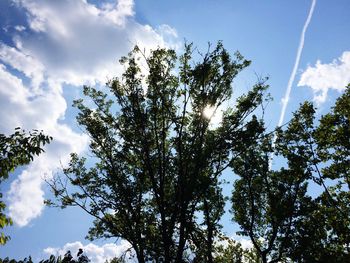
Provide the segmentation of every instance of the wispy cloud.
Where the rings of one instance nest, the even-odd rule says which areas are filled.
[[[335,90],[339,92],[343,91],[350,82],[350,51],[345,51],[340,58],[328,64],[323,64],[318,60],[314,66],[308,66],[301,76],[298,86],[307,86],[311,88],[314,94],[314,101],[319,105],[325,102],[327,98],[328,90]]]
[[[294,82],[297,70],[299,66],[300,60],[304,46],[305,39],[305,35],[312,18],[313,14],[316,4],[316,0],[312,0],[312,3],[306,20],[303,27],[296,56],[294,65],[289,79],[285,93],[285,95],[282,100],[282,107],[279,120],[278,122],[278,126],[282,125],[284,121],[286,111],[290,97],[292,86]],[[273,161],[274,155],[274,153],[271,153],[269,160],[269,168],[271,169]],[[272,140],[272,146],[274,147],[276,139],[276,134],[275,134]]]
[[[282,100],[282,108],[278,124],[280,127],[283,123],[286,111],[290,97],[291,90],[293,85],[297,70],[299,66],[300,60],[304,45],[305,37],[306,32],[312,18],[316,3],[316,0],[312,0],[312,2],[310,10],[304,25],[302,31],[300,39],[296,57],[294,65],[288,82],[284,98]]]

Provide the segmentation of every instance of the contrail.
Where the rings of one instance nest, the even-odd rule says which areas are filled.
[[[312,18],[316,3],[317,0],[312,0],[312,2],[307,18],[303,27],[302,31],[295,61],[294,66],[289,79],[286,90],[285,95],[282,100],[282,107],[280,116],[278,124],[280,127],[283,123],[286,111],[287,106],[290,98],[291,89],[296,75],[297,69],[298,69],[301,56],[304,47],[305,35],[307,30],[310,22]],[[274,153],[272,153],[270,157],[269,163],[269,167],[271,170]],[[272,146],[276,145],[275,144],[276,138],[276,134],[275,134],[272,141]]]
[[[284,98],[282,100],[282,108],[280,118],[277,126],[281,126],[283,123],[287,106],[290,98],[291,89],[294,81],[299,64],[302,52],[304,46],[305,34],[309,25],[310,21],[311,21],[314,10],[316,4],[316,0],[312,0],[312,4],[307,18],[302,31],[295,61],[293,69],[289,79]]]

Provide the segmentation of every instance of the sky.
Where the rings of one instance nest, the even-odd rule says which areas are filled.
[[[124,241],[108,240],[88,241],[84,239],[93,219],[77,209],[70,208],[63,210],[44,207],[43,200],[51,195],[44,178],[51,179],[69,159],[69,153],[74,152],[85,154],[89,139],[75,123],[76,110],[70,106],[73,100],[81,97],[83,85],[101,86],[109,79],[120,74],[122,70],[117,60],[131,50],[135,44],[147,50],[161,46],[181,51],[184,41],[191,42],[201,50],[206,50],[208,42],[215,43],[220,40],[231,53],[237,50],[253,63],[233,84],[235,97],[249,90],[259,77],[268,77],[269,91],[274,99],[269,105],[267,110],[267,125],[271,128],[288,120],[301,102],[306,100],[314,102],[319,116],[325,114],[350,81],[350,15],[350,0],[296,0],[292,1],[270,0],[261,1],[255,0],[180,0],[176,1],[158,0],[12,0],[0,0],[0,133],[11,134],[18,125],[26,130],[39,129],[52,136],[55,140],[45,148],[45,152],[29,165],[18,169],[0,187],[7,205],[7,212],[15,224],[4,231],[12,237],[7,245],[0,248],[0,257],[22,258],[29,255],[36,259],[42,259],[50,254],[83,248],[93,262],[99,263],[127,249],[129,245]],[[232,236],[238,229],[227,218],[223,221],[225,234]]]

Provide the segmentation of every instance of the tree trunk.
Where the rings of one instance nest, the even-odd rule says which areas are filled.
[[[213,263],[212,251],[213,235],[213,231],[212,222],[211,224],[209,209],[207,200],[204,200],[205,218],[207,226],[207,262],[209,263]]]

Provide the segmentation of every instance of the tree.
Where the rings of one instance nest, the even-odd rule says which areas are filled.
[[[349,198],[350,130],[349,120],[350,112],[350,88],[348,87],[345,93],[339,98],[329,114],[321,117],[319,124],[315,125],[315,110],[312,104],[308,103],[302,104],[285,129],[278,129],[275,147],[272,147],[272,133],[268,133],[262,120],[256,119],[241,135],[239,148],[245,150],[236,158],[232,160],[232,167],[234,171],[240,178],[235,182],[232,199],[232,206],[235,220],[241,227],[241,234],[249,236],[255,248],[263,262],[280,262],[288,259],[294,262],[349,262],[350,222]],[[285,165],[278,170],[269,169],[269,156],[274,151],[278,159],[283,157]],[[309,186],[312,181],[323,188],[318,196],[309,196]]]
[[[42,148],[45,144],[50,142],[52,139],[52,137],[47,136],[37,130],[34,130],[27,135],[23,129],[16,128],[14,133],[8,136],[0,133],[0,183],[4,180],[8,178],[9,173],[14,171],[18,166],[29,164],[34,158],[34,156],[38,155],[44,151]],[[0,200],[0,228],[3,228],[8,225],[11,225],[12,223],[11,219],[5,215],[3,211],[5,210],[6,206],[4,202]],[[10,238],[3,233],[1,233],[0,240],[0,244],[4,245]],[[0,193],[0,198],[2,198],[2,193]]]
[[[214,262],[217,263],[260,263],[259,257],[254,248],[243,248],[239,242],[235,241],[228,237],[222,236],[220,241],[215,242],[214,251]],[[198,262],[203,262],[202,260]]]
[[[294,244],[290,249],[290,257],[296,260],[302,260],[307,261],[312,257],[319,262],[350,262],[350,186],[349,182],[350,178],[350,103],[350,86],[348,85],[343,95],[339,97],[329,113],[321,117],[319,121],[304,140],[308,150],[311,154],[310,160],[310,166],[312,169],[312,180],[323,190],[319,195],[315,197],[313,207],[309,215],[309,222],[306,217],[299,223]],[[317,225],[309,223],[318,221]]]
[[[76,258],[75,260],[71,254],[71,251],[67,251],[63,257],[59,256],[57,257],[53,255],[52,255],[48,258],[50,259],[42,260],[38,263],[88,263],[91,261],[90,260],[87,256],[83,254],[83,250],[81,249],[80,248],[76,256],[77,260]],[[22,260],[9,259],[8,257],[4,259],[0,259],[0,263],[33,263],[31,256]]]
[[[272,133],[267,133],[262,120],[256,120],[243,131],[240,147],[245,150],[233,160],[232,165],[234,171],[240,178],[235,182],[232,199],[232,205],[234,213],[234,219],[240,226],[242,230],[241,234],[249,236],[263,263],[264,262],[280,262],[284,258],[286,249],[290,246],[289,240],[291,239],[294,229],[295,220],[305,214],[304,207],[310,199],[307,195],[307,181],[310,177],[307,163],[309,155],[305,152],[297,152],[294,146],[299,144],[300,137],[304,135],[303,130],[308,128],[308,115],[310,111],[310,107],[303,107],[295,115],[294,119],[290,121],[287,131],[283,137],[280,131],[276,144],[276,153],[284,155],[288,161],[288,167],[275,171],[269,169],[269,157],[272,152]]]
[[[62,175],[49,182],[56,197],[55,201],[47,200],[48,204],[63,207],[78,206],[95,218],[94,225],[89,232],[89,239],[101,238],[120,237],[130,242],[139,262],[186,262],[196,257],[201,258],[202,262],[213,262],[214,243],[220,232],[219,221],[224,211],[225,199],[222,194],[220,175],[230,164],[233,156],[229,150],[237,144],[235,140],[248,123],[251,115],[264,101],[263,95],[267,87],[263,81],[259,81],[247,94],[238,98],[235,105],[224,112],[223,123],[217,127],[211,127],[211,117],[207,117],[204,113],[207,108],[217,112],[224,102],[229,102],[232,95],[232,82],[238,73],[251,63],[236,52],[233,59],[220,42],[214,49],[203,55],[199,53],[200,62],[193,62],[194,50],[192,45],[186,45],[184,53],[178,59],[174,51],[160,48],[152,51],[148,57],[137,47],[120,61],[125,68],[122,77],[113,79],[107,83],[110,92],[84,86],[84,94],[95,104],[93,109],[82,99],[75,101],[74,105],[80,110],[77,120],[90,136],[90,148],[93,158],[89,159],[72,154],[70,163]]]

